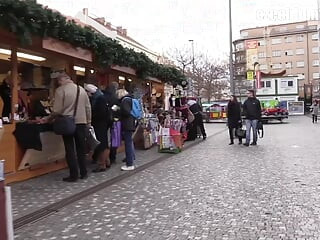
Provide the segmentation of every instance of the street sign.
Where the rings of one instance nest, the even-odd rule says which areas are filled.
[[[253,81],[254,79],[254,72],[252,71],[247,71],[247,80]]]

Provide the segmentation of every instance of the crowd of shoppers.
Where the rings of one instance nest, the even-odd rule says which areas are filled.
[[[55,78],[59,87],[56,89],[53,109],[53,113],[46,120],[54,122],[57,116],[73,117],[75,124],[75,130],[72,134],[62,135],[64,143],[66,158],[69,170],[69,176],[63,178],[63,181],[70,182],[74,182],[79,179],[86,179],[88,176],[86,164],[86,137],[89,128],[93,127],[98,146],[93,149],[92,162],[98,166],[92,170],[96,173],[106,171],[116,160],[117,149],[121,144],[116,141],[121,142],[122,138],[125,143],[126,163],[120,170],[127,171],[134,170],[135,151],[132,136],[136,126],[136,119],[131,115],[132,107],[132,98],[125,89],[118,89],[118,83],[111,83],[108,88],[103,91],[93,84],[85,84],[84,88],[74,83],[70,77],[64,72],[60,72]],[[110,139],[107,133],[111,132]],[[108,148],[110,150],[107,156]]]

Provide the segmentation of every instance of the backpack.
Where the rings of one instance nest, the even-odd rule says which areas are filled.
[[[132,98],[131,101],[132,101],[132,105],[130,113],[135,119],[141,119],[143,116],[143,112],[141,104],[139,100],[137,99]]]

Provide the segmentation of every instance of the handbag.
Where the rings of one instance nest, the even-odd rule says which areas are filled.
[[[80,88],[77,84],[77,93],[75,102],[75,106],[73,116],[71,116],[59,115],[55,116],[53,124],[53,130],[55,134],[60,135],[72,135],[74,134],[76,129],[75,118],[77,110],[78,103],[80,91]]]
[[[264,129],[262,121],[258,121],[257,126],[257,131],[260,138],[263,138],[264,136]]]
[[[245,138],[246,136],[246,130],[242,129],[243,128],[239,128],[235,130],[237,131],[235,132],[237,137],[240,138]]]
[[[94,130],[95,129],[91,126],[87,128],[87,142],[90,149],[90,150],[94,151],[96,148],[100,143],[99,139],[98,141]]]

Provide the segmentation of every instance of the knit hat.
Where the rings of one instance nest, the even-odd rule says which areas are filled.
[[[195,100],[188,100],[187,104],[190,106],[191,106],[197,103]]]
[[[96,85],[90,84],[84,84],[84,89],[88,92],[92,94],[93,94],[97,91],[98,87],[94,86]]]

